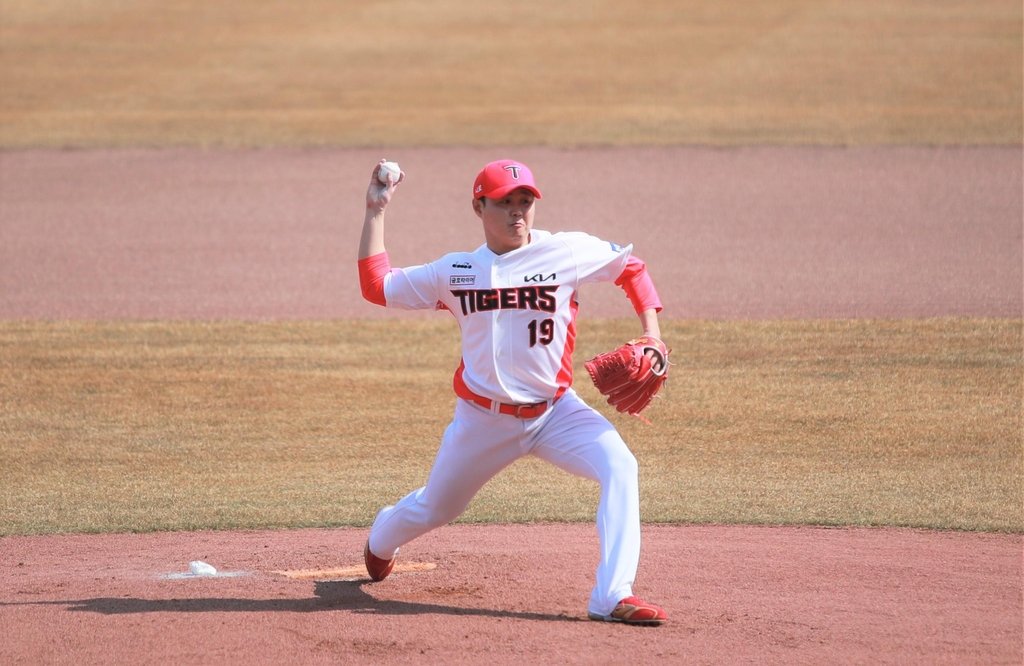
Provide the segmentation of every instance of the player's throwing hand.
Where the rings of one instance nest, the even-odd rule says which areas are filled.
[[[387,173],[387,182],[382,182],[379,175],[383,166],[388,160],[382,158],[374,168],[370,178],[370,182],[367,190],[366,199],[367,208],[376,212],[382,212],[387,206],[397,186],[404,180],[405,173],[401,171],[396,181],[392,173]]]

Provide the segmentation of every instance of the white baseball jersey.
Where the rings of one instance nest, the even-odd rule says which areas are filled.
[[[552,233],[533,229],[527,245],[498,256],[484,245],[473,252],[455,252],[425,265],[394,269],[385,277],[384,290],[387,306],[405,309],[448,309],[456,318],[461,328],[463,365],[457,370],[456,383],[463,382],[473,393],[503,403],[527,404],[550,400],[562,394],[572,383],[572,356],[576,336],[577,290],[587,282],[614,281],[625,269],[633,246],[621,247],[581,232]]]

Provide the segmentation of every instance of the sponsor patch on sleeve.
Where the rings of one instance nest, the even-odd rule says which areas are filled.
[[[452,275],[450,278],[450,286],[457,286],[474,285],[476,277],[475,275]]]

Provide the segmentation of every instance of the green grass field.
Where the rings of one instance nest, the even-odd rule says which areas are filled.
[[[52,532],[367,525],[379,507],[423,484],[452,409],[451,375],[459,360],[457,328],[445,320],[395,323],[387,321],[274,323],[0,322],[0,534]],[[641,462],[642,515],[645,521],[899,525],[949,529],[1023,531],[1021,478],[1022,324],[1016,320],[942,319],[913,321],[664,322],[664,336],[674,348],[671,380],[649,413],[653,426],[613,412],[595,392],[581,362],[633,335],[636,322],[582,321],[576,367],[578,391],[612,418]],[[529,458],[508,469],[484,488],[462,521],[591,520],[596,506],[597,487]]]

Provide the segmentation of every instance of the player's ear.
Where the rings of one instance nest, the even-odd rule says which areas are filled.
[[[472,204],[474,210],[478,217],[482,217],[483,207],[484,209],[485,203],[483,198],[474,198]]]

